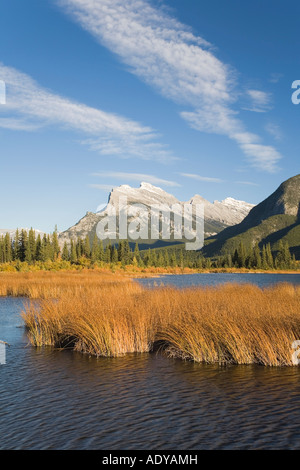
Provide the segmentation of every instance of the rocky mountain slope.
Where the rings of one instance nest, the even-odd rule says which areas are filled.
[[[109,196],[107,206],[97,213],[89,212],[75,225],[71,227],[66,231],[59,234],[59,239],[61,243],[68,242],[79,237],[84,238],[88,234],[92,240],[95,233],[98,222],[109,213],[114,207],[118,213],[120,198],[127,198],[127,209],[130,222],[131,210],[132,205],[137,203],[145,205],[149,208],[152,205],[165,205],[170,207],[174,204],[179,204],[181,207],[184,203],[162,189],[151,184],[142,182],[139,188],[133,188],[128,185],[122,185],[112,190]],[[205,215],[205,235],[208,236],[215,234],[227,227],[241,222],[244,218],[255,205],[229,198],[225,199],[224,201],[211,203],[198,195],[197,194],[186,203],[191,204],[203,203]]]
[[[300,254],[300,175],[296,175],[281,184],[274,193],[252,209],[242,222],[235,226],[227,228],[215,237],[209,239],[203,251],[206,256],[211,256],[222,255],[228,253],[232,253],[241,241],[246,245],[253,245],[257,242],[262,245],[270,242],[274,250],[278,249],[279,240],[288,241],[292,251],[298,258]]]

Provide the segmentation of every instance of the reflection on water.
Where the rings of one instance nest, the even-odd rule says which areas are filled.
[[[13,345],[7,351],[7,364],[0,367],[0,449],[139,449],[174,449],[178,450],[219,449],[300,448],[300,368],[268,368],[256,366],[235,366],[225,367],[202,365],[171,360],[161,356],[144,354],[115,359],[97,359],[69,351],[55,351],[51,349],[36,349],[29,346],[23,328],[16,328],[20,324],[19,311],[22,304],[22,299],[0,299],[0,337]]]
[[[237,274],[231,273],[199,273],[195,274],[173,275],[165,275],[155,278],[148,278],[138,279],[138,282],[147,287],[168,286],[184,287],[199,286],[214,286],[227,283],[251,283],[263,288],[280,283],[291,283],[296,285],[300,285],[300,274],[284,274],[250,273]]]

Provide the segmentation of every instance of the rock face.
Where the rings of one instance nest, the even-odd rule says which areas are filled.
[[[192,204],[195,203],[204,203],[205,218],[209,221],[213,221],[221,223],[225,226],[229,226],[237,224],[241,222],[255,205],[234,199],[229,197],[224,200],[220,202],[216,200],[213,204],[198,195],[196,195],[188,202]]]
[[[60,243],[69,242],[70,239],[83,238],[87,235],[93,238],[98,222],[104,217],[110,213],[113,208],[118,212],[120,198],[127,198],[127,210],[130,218],[132,205],[138,203],[148,207],[159,204],[170,207],[175,204],[179,204],[182,207],[184,203],[162,189],[151,184],[142,182],[139,188],[133,188],[128,185],[122,185],[112,190],[109,196],[107,206],[99,212],[88,212],[78,223],[67,230],[59,234]],[[225,199],[224,201],[211,203],[197,194],[185,204],[192,204],[203,203],[205,216],[205,232],[206,236],[219,232],[227,227],[241,222],[244,218],[255,205],[229,198]]]
[[[251,211],[244,221],[245,225],[251,226],[276,215],[285,215],[298,216],[300,203],[300,174],[287,180],[281,184],[275,192],[251,210]]]
[[[300,175],[296,175],[282,183],[272,194],[259,204],[251,209],[247,216],[237,225],[226,229],[217,235],[203,250],[205,255],[210,256],[214,256],[230,253],[242,242],[246,245],[252,245],[257,242],[261,244],[271,243],[272,247],[276,250],[280,240],[288,242],[294,254],[299,258],[300,254]]]

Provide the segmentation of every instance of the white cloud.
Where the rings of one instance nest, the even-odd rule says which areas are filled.
[[[104,171],[106,172],[93,173],[93,176],[97,176],[101,177],[108,178],[118,179],[122,181],[136,181],[140,182],[142,181],[150,183],[154,185],[157,184],[165,186],[178,187],[182,186],[178,183],[173,181],[166,180],[153,175],[138,173],[117,172],[113,171]]]
[[[276,84],[277,83],[282,79],[284,75],[280,73],[272,73],[269,79],[269,82],[272,83]]]
[[[109,192],[114,188],[114,185],[102,184],[89,184],[88,186],[92,188],[98,189],[106,192],[110,191]],[[100,210],[98,205],[97,211],[98,210]]]
[[[241,147],[245,154],[250,157],[255,167],[260,168],[271,173],[276,171],[276,163],[280,160],[281,156],[272,146],[268,146],[259,144],[251,143],[246,144],[242,144]]]
[[[210,132],[225,135],[237,142],[252,166],[267,171],[275,171],[280,156],[275,148],[261,144],[257,145],[260,138],[254,134],[248,133],[243,124],[232,109],[232,105],[236,98],[235,87],[235,75],[231,69],[214,55],[210,44],[200,37],[194,35],[187,27],[165,13],[162,9],[154,8],[145,0],[74,0],[57,0],[66,10],[84,29],[88,31],[103,45],[115,53],[128,66],[131,72],[156,89],[164,96],[182,105],[189,106],[191,110],[181,112],[181,116],[194,128],[204,132]],[[260,104],[260,110],[267,106],[268,94],[249,89],[249,97],[256,101],[256,105]],[[249,141],[243,145],[237,135],[247,134]]]
[[[215,183],[219,183],[223,182],[223,180],[219,178],[209,177],[202,176],[197,174],[184,173],[180,173],[180,175],[188,178],[193,179],[204,182]]]
[[[7,67],[0,63],[0,77],[5,81],[7,90],[6,99],[6,104],[0,107],[0,121],[0,127],[15,130],[34,130],[40,127],[54,124],[64,128],[71,129],[84,136],[83,143],[87,144],[93,149],[104,155],[117,155],[123,157],[136,157],[144,159],[155,159],[159,161],[167,161],[174,158],[169,150],[161,144],[155,141],[156,137],[155,131],[149,127],[143,126],[139,123],[115,114],[96,109],[55,94],[39,86],[32,78],[12,68]]]
[[[260,90],[256,90],[250,89],[252,90],[247,90],[246,93],[250,101],[250,103],[248,107],[244,107],[243,109],[254,112],[263,113],[269,111],[271,108],[271,94]]]
[[[260,186],[258,184],[253,182],[247,181],[237,181],[234,183],[242,185],[256,186]]]
[[[19,118],[0,118],[0,128],[12,130],[32,131],[37,130],[40,126],[37,124],[26,122],[26,120]]]
[[[266,124],[265,129],[273,138],[278,141],[282,140],[283,136],[283,134],[279,126],[276,124],[270,122]]]

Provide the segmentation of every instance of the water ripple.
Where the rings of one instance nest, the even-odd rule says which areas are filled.
[[[16,327],[20,323],[19,312],[22,299],[0,299],[0,324],[1,336],[11,343],[12,347],[7,350],[7,364],[0,367],[0,449],[83,449],[154,450],[173,449],[180,450],[219,449],[299,449],[300,441],[300,368],[270,368],[255,366],[232,366],[222,367],[187,363],[153,354],[130,355],[123,358],[111,359],[96,359],[70,351],[55,351],[50,348],[38,349],[28,347],[24,330]]]

